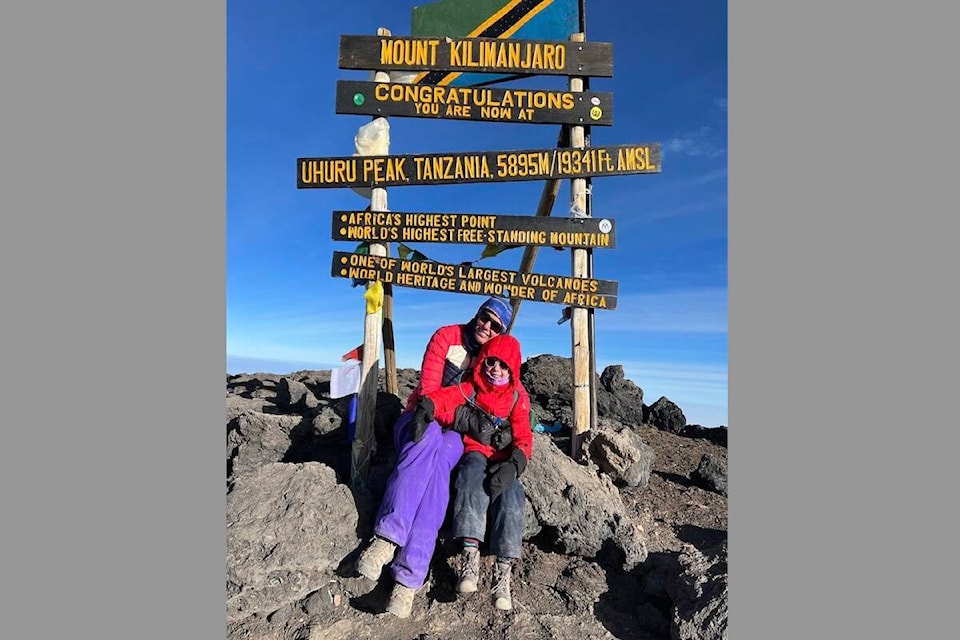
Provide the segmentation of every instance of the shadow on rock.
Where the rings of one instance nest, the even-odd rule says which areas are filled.
[[[595,617],[611,635],[622,640],[663,640],[669,637],[670,629],[670,602],[667,598],[649,594],[644,588],[646,565],[642,565],[629,573],[607,570],[607,589],[597,600],[593,608]]]
[[[349,598],[350,606],[361,611],[374,614],[380,614],[385,612],[393,586],[393,580],[388,571],[384,571],[376,585],[369,592]]]
[[[701,527],[694,525],[681,525],[677,530],[677,537],[684,542],[691,544],[702,551],[718,545],[727,539],[727,532],[722,530],[710,529]]]
[[[431,600],[448,603],[457,601],[458,597],[455,587],[457,583],[458,577],[451,558],[458,556],[460,548],[456,540],[449,538],[439,540],[432,559],[430,569],[430,586],[426,596]]]
[[[677,484],[684,487],[692,487],[697,486],[690,478],[682,475],[654,470],[651,473],[660,477],[667,481]]]

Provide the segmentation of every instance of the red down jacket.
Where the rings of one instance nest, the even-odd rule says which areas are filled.
[[[406,411],[412,411],[420,397],[440,389],[446,378],[453,378],[455,374],[463,370],[468,370],[473,363],[473,359],[468,352],[463,339],[464,332],[473,330],[472,322],[464,324],[443,326],[434,332],[425,350],[421,366],[421,377],[418,385],[411,393],[406,404]],[[452,380],[447,380],[447,384],[452,384]],[[471,387],[466,387],[468,395]],[[448,427],[448,423],[440,423]],[[469,377],[464,375],[464,380]]]
[[[444,387],[425,394],[435,403],[435,419],[442,425],[452,424],[456,408],[465,403],[475,387],[476,393],[474,402],[489,413],[501,418],[509,417],[513,436],[512,445],[498,452],[492,446],[479,443],[469,436],[464,436],[465,453],[476,451],[493,461],[508,459],[514,447],[520,449],[529,460],[532,453],[533,439],[530,421],[530,397],[519,380],[521,354],[519,342],[511,335],[501,335],[493,338],[483,345],[473,367],[469,382],[449,387]],[[507,364],[512,374],[509,383],[500,387],[494,386],[483,376],[482,361],[489,356],[495,356]],[[514,390],[518,391],[518,396],[514,405]]]

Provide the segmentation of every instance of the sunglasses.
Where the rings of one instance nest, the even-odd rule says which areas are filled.
[[[496,357],[492,356],[484,357],[483,364],[487,367],[491,369],[498,365],[499,365],[502,370],[509,370],[509,367],[503,361]]]
[[[478,322],[484,322],[488,324],[490,329],[495,333],[501,334],[504,329],[504,325],[502,324],[487,313],[479,313],[477,317]]]

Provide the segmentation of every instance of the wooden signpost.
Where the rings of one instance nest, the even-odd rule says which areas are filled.
[[[367,186],[387,187],[398,186],[541,180],[652,173],[660,172],[660,143],[643,143],[639,144],[584,148],[546,149],[368,156],[297,158],[297,188],[333,188]]]
[[[493,0],[483,6],[444,0],[414,9],[415,37],[394,37],[384,28],[375,36],[343,35],[340,41],[339,68],[377,71],[373,82],[340,80],[336,88],[336,113],[343,114],[565,125],[557,148],[546,149],[297,158],[297,189],[371,188],[371,206],[364,210],[332,211],[331,237],[337,241],[369,242],[369,253],[333,252],[331,276],[382,284],[388,291],[395,286],[510,298],[515,313],[521,300],[560,304],[570,308],[574,398],[572,457],[579,458],[580,438],[593,422],[595,392],[591,380],[594,337],[588,327],[594,309],[616,309],[618,282],[593,278],[592,249],[616,246],[615,221],[591,217],[586,182],[594,177],[657,173],[661,171],[661,146],[655,142],[594,147],[589,144],[588,127],[613,125],[613,94],[591,92],[584,78],[612,76],[612,44],[585,42],[582,1],[576,4],[581,31],[560,42],[527,25],[539,24],[553,34],[538,15],[551,16],[563,24],[573,18],[574,0]],[[543,180],[546,186],[535,216],[459,212],[387,211],[385,187]],[[527,247],[520,271],[389,257],[388,242],[425,242]],[[363,483],[371,444],[378,335],[379,312],[371,314],[368,300],[365,329],[360,399],[353,451],[352,483]],[[537,247],[571,248],[571,276],[530,272]],[[568,91],[486,87],[497,80],[530,75],[564,75],[570,78]],[[570,218],[549,218],[561,178],[571,180]],[[385,71],[418,71],[412,82],[392,82]],[[510,38],[525,27],[534,39]],[[486,74],[495,80],[475,81]]]
[[[572,124],[611,125],[613,116],[612,94],[606,93],[574,92],[478,87],[441,87],[430,85],[395,83],[381,83],[341,80],[336,83],[336,113],[370,115],[473,120],[535,124]]]
[[[334,252],[331,276],[389,283],[397,286],[490,296],[494,295],[525,300],[547,302],[576,307],[615,309],[618,283],[613,281],[534,273],[529,273],[461,264],[449,264],[426,260],[414,260],[344,252]]]
[[[612,55],[612,43],[579,43],[491,38],[420,38],[343,35],[340,41],[339,68],[369,70],[407,70],[424,71],[498,73],[514,75],[585,75],[599,77],[613,76]]]
[[[458,213],[334,211],[332,215],[332,239],[344,241],[405,242],[425,242],[471,244],[497,244],[507,246],[532,246],[610,248],[616,247],[615,222],[609,219],[573,219],[545,218],[517,215]]]

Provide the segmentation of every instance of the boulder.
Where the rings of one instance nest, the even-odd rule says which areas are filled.
[[[350,490],[344,485],[338,484],[334,471],[318,462],[300,464],[270,463],[237,478],[226,502],[227,559],[227,619],[234,620],[257,613],[268,613],[304,597],[327,583],[334,569],[360,543],[357,536],[358,512]]]
[[[624,426],[601,418],[598,422],[598,428],[587,432],[583,442],[584,449],[588,451],[591,458],[603,472],[609,475],[616,483],[636,487],[647,487],[655,455],[653,449],[644,442],[639,434]]]
[[[316,397],[304,383],[287,377],[280,379],[277,385],[277,391],[275,403],[280,410],[289,411],[301,412],[318,407],[318,401]]]
[[[665,397],[660,397],[654,404],[650,406],[646,412],[645,422],[654,426],[661,430],[668,431],[675,434],[681,434],[684,430],[686,423],[686,419],[681,410],[680,407]]]
[[[256,412],[247,412],[238,416],[227,424],[227,447],[228,477],[232,478],[244,473],[249,473],[266,464],[283,461],[291,445],[290,433],[302,420],[299,415],[279,415]]]
[[[720,461],[713,455],[707,453],[702,456],[697,468],[691,474],[691,480],[700,487],[713,491],[727,495],[727,472]]]
[[[526,490],[527,502],[537,523],[540,539],[569,555],[578,555],[588,559],[597,557],[603,551],[616,551],[615,559],[628,570],[647,559],[646,537],[642,527],[628,516],[618,490],[608,476],[598,474],[597,467],[579,465],[559,449],[548,435],[535,433],[533,455],[522,478]]]
[[[631,381],[625,378],[622,365],[610,365],[603,370],[600,377],[600,384],[597,390],[597,404],[598,416],[608,417],[624,424],[638,425],[643,423],[644,410],[643,399],[643,390]]]
[[[673,603],[673,616],[671,631],[671,640],[727,640],[728,600],[727,544],[726,539],[717,546],[703,552],[688,544],[679,557],[681,571],[669,583],[668,592]]]

